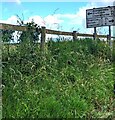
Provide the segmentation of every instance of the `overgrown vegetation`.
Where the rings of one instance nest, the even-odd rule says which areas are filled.
[[[45,53],[40,52],[39,44],[32,41],[39,40],[32,36],[36,34],[28,32],[24,32],[19,39],[20,44],[14,45],[3,45],[2,60],[3,64],[2,75],[2,84],[4,85],[3,92],[3,118],[65,118],[114,118],[114,110],[113,83],[114,85],[113,76],[113,70],[114,54],[111,49],[108,45],[99,40],[95,41],[91,39],[82,39],[74,41],[50,41],[46,44],[45,49]],[[34,27],[34,22],[30,24]]]

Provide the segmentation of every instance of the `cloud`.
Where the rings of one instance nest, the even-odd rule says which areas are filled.
[[[16,3],[20,5],[21,4],[21,0],[15,0]]]
[[[15,2],[20,5],[21,4],[21,0],[2,0],[2,2]],[[23,1],[28,2],[25,0],[22,1],[25,2]]]
[[[63,20],[61,20],[57,17],[59,16],[52,15],[48,15],[47,18],[46,16],[44,20],[48,23],[51,24],[58,24],[63,22]]]
[[[29,17],[29,19],[23,22],[25,23],[33,21],[32,20],[37,24],[40,26],[44,26],[51,29],[55,29],[59,27],[59,24],[63,23],[63,19],[62,21],[59,17],[58,19],[58,16],[53,15],[49,15],[43,18],[37,15]]]
[[[111,2],[111,3],[115,1],[115,0],[101,0],[101,1],[106,3],[107,2]]]
[[[4,23],[17,25],[17,22],[18,18],[14,15],[11,16],[11,17],[6,20],[0,20],[0,23]]]
[[[42,26],[43,24],[44,26],[44,21],[43,20],[40,16],[36,15],[34,16],[29,17],[29,19],[23,22],[25,23],[33,21],[32,20],[37,24]]]
[[[59,29],[60,28],[60,24],[64,22],[64,20],[61,20],[58,16],[54,15],[49,15],[45,17],[44,20],[46,24],[44,25],[47,27],[51,29]]]

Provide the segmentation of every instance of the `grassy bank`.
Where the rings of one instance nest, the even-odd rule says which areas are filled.
[[[82,40],[70,41],[64,41],[60,42],[60,41],[55,42],[51,41],[46,44],[45,53],[41,53],[38,46],[33,47],[25,44],[17,46],[10,46],[9,50],[8,47],[4,46],[2,55],[4,64],[3,65],[3,72],[2,81],[4,86],[3,93],[3,117],[10,118],[29,118],[33,117],[38,118],[84,118],[82,117],[91,118],[102,118],[113,117],[113,107],[114,103],[113,92],[113,83],[114,85],[113,76],[113,60],[112,53],[110,47],[106,44],[100,41],[96,41],[89,39],[80,39]]]

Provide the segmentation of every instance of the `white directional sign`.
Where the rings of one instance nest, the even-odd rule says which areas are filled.
[[[86,24],[87,28],[97,27],[106,26],[115,26],[115,6],[109,6],[107,7],[102,7],[98,8],[88,9],[86,11]]]

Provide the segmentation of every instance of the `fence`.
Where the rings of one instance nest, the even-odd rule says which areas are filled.
[[[99,38],[107,38],[108,41],[109,39],[108,35],[100,35],[90,34],[78,33],[75,31],[71,32],[67,32],[54,30],[46,29],[45,27],[41,27],[40,31],[41,35],[40,47],[42,51],[43,49],[44,51],[45,42],[46,38],[46,34],[50,34],[61,35],[73,36],[73,40],[76,40],[78,36],[87,37],[93,37],[94,39]],[[27,31],[27,28],[24,26],[14,25],[8,24],[0,23],[0,29],[3,30],[8,30],[23,31]],[[115,39],[115,37],[110,37],[113,38]]]

